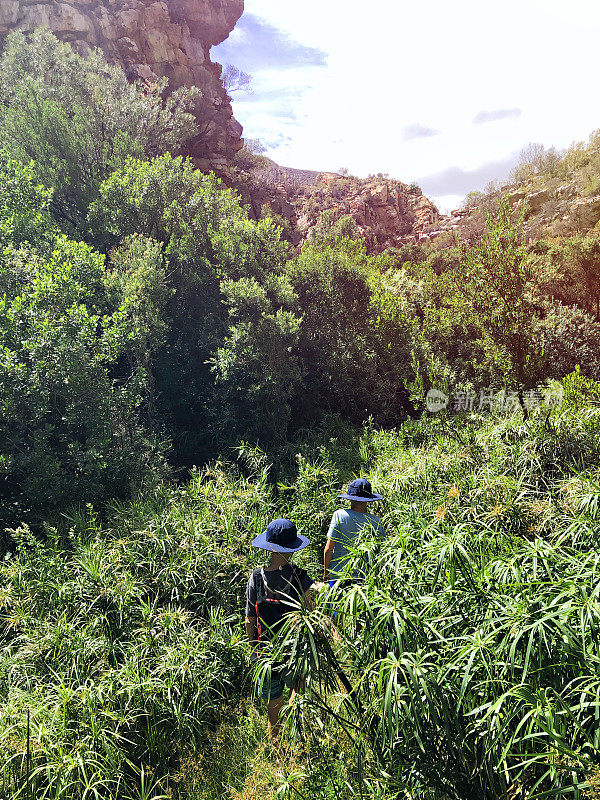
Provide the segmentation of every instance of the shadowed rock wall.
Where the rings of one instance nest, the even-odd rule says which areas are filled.
[[[0,0],[0,45],[7,32],[18,29],[27,32],[41,26],[49,28],[58,38],[71,44],[75,51],[85,56],[93,47],[101,48],[109,62],[121,65],[130,79],[140,79],[150,83],[161,77],[168,77],[171,90],[187,84],[199,87],[203,95],[198,108],[198,117],[202,133],[190,148],[200,168],[225,172],[232,158],[240,148],[242,128],[233,117],[229,98],[220,81],[221,67],[210,60],[210,47],[223,41],[232,31],[244,8],[243,0]]]

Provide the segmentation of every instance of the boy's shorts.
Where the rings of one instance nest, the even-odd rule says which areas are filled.
[[[338,583],[339,585],[339,589],[343,591],[346,590],[358,582],[356,579],[351,578],[341,579],[332,579],[328,581],[329,587],[328,592],[332,592]],[[331,599],[327,599],[327,605],[333,612],[333,617],[335,621],[337,618],[337,611]]]
[[[266,676],[260,679],[258,688],[259,688],[260,697],[268,702],[282,697],[285,686],[282,675],[278,673],[272,672],[270,678]]]
[[[261,698],[268,702],[282,697],[285,687],[290,684],[285,671],[276,671],[272,670],[270,676],[270,681],[268,675],[260,678],[258,685],[258,690]]]

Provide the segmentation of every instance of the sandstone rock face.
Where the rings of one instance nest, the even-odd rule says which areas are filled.
[[[328,211],[333,220],[348,216],[354,221],[356,234],[365,239],[369,252],[379,252],[389,247],[397,247],[427,238],[427,231],[438,219],[439,213],[434,204],[424,196],[419,188],[386,178],[361,179],[330,173],[317,173],[279,168],[268,183],[253,187],[248,198],[255,216],[259,216],[263,206],[267,205],[277,214],[289,220],[293,234],[293,243],[297,245],[311,236],[321,214]]]
[[[512,207],[522,202],[527,197],[527,193],[524,191],[516,191],[508,194],[508,201]]]
[[[589,229],[595,226],[600,219],[600,197],[593,197],[576,200],[571,207],[571,218],[577,227],[581,230]]]
[[[244,9],[244,0],[0,0],[0,44],[7,33],[15,29],[29,32],[40,26],[46,26],[59,38],[70,43],[77,52],[85,56],[94,47],[101,48],[109,62],[119,64],[132,80],[139,79],[151,83],[161,77],[168,77],[170,90],[183,86],[198,86],[203,94],[199,107],[202,134],[192,146],[191,153],[197,160],[199,167],[225,172],[229,163],[241,146],[242,128],[233,117],[230,101],[219,79],[221,67],[210,60],[210,47],[223,41],[233,29]]]
[[[551,193],[549,189],[543,189],[543,190],[527,195],[527,205],[532,213],[537,213],[541,209],[543,205],[549,201],[551,197]]]

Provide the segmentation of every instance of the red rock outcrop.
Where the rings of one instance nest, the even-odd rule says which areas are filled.
[[[244,8],[244,0],[0,0],[0,42],[9,31],[17,29],[29,32],[40,26],[48,27],[60,40],[69,42],[76,51],[85,56],[93,47],[101,48],[109,62],[121,65],[130,78],[152,82],[161,77],[168,77],[171,90],[186,85],[198,86],[202,93],[198,114],[202,124],[202,134],[192,146],[191,152],[200,168],[226,172],[236,152],[240,149],[242,128],[233,117],[229,98],[219,79],[221,67],[210,60],[210,47],[223,41],[233,29]]]
[[[364,179],[332,173],[319,173],[276,167],[269,169],[266,180],[261,180],[259,175],[247,198],[256,216],[260,215],[262,207],[266,205],[277,214],[289,220],[295,245],[310,237],[323,212],[328,212],[332,222],[351,216],[356,234],[365,239],[369,251],[378,252],[390,247],[396,247],[425,238],[427,229],[437,222],[439,213],[435,205],[424,195],[419,187],[383,177]]]

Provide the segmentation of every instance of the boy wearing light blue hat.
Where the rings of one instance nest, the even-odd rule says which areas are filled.
[[[324,552],[324,565],[323,582],[329,582],[331,587],[344,575],[344,568],[349,555],[349,550],[353,545],[356,538],[363,529],[371,529],[377,538],[382,538],[386,535],[383,525],[378,515],[367,513],[368,504],[383,499],[382,495],[372,492],[371,484],[366,479],[358,478],[349,484],[346,492],[339,495],[339,499],[349,499],[351,505],[350,509],[337,509],[332,518],[327,535],[327,541]]]
[[[253,540],[252,546],[272,552],[269,565],[253,570],[247,585],[245,625],[250,644],[257,649],[264,641],[272,638],[282,626],[286,615],[304,600],[312,607],[313,603],[309,591],[313,581],[303,569],[289,563],[292,555],[310,544],[307,537],[298,535],[295,524],[288,519],[276,519],[270,523],[265,531]],[[261,696],[267,701],[268,724],[270,740],[276,739],[279,731],[279,713],[284,701],[285,671],[284,667],[271,670],[270,682],[263,680],[260,687]]]

